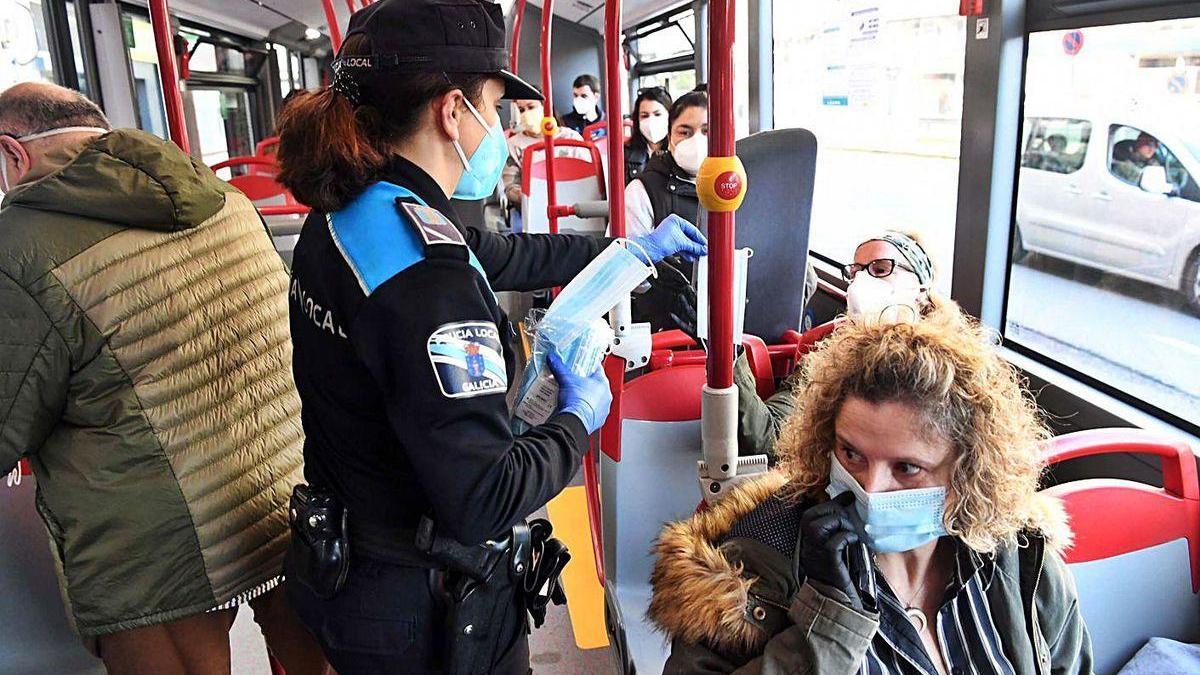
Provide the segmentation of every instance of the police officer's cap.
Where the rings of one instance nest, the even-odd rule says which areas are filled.
[[[507,70],[508,57],[503,12],[500,6],[488,0],[380,0],[352,14],[346,38],[361,33],[370,38],[372,55],[339,55],[333,64],[334,72],[356,78],[414,73],[452,73],[491,74],[505,81],[505,98],[542,100],[543,96],[536,88]]]

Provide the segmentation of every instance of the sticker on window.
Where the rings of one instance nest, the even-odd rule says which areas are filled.
[[[507,390],[507,376],[500,334],[493,322],[480,321],[451,323],[439,327],[428,339],[428,353],[442,394],[449,398],[469,398],[491,394],[504,394]]]

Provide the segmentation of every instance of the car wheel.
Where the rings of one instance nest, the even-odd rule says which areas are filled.
[[[1181,289],[1189,309],[1195,314],[1200,315],[1200,249],[1196,249],[1192,254],[1184,271]]]
[[[1013,263],[1022,263],[1029,257],[1029,251],[1024,247],[1023,238],[1019,226],[1014,227],[1012,250],[1012,259]]]

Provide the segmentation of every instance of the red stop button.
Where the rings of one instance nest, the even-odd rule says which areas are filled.
[[[715,182],[714,191],[718,197],[724,200],[731,200],[735,199],[740,195],[743,185],[742,180],[739,174],[733,171],[726,171],[717,176]]]

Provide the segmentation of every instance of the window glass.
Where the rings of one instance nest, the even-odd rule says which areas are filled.
[[[79,11],[86,11],[86,4],[78,8],[76,2],[69,0],[66,4],[66,12],[76,74],[80,92],[87,96],[92,97],[92,90],[88,81],[84,59],[85,42],[80,31],[77,13]]]
[[[1200,19],[1184,19],[1036,33],[1030,36],[1026,69],[1024,146],[1016,202],[1005,336],[1012,343],[1077,372],[1131,402],[1152,406],[1192,425],[1200,425],[1200,192],[1195,179],[1200,176],[1200,129],[1195,123],[1200,101],[1196,86],[1200,60],[1193,58],[1200,41]]]
[[[249,93],[238,89],[193,88],[191,93],[195,111],[199,145],[202,161],[210,166],[233,156],[247,156],[253,154],[253,137],[250,112],[251,106]]]
[[[665,88],[671,96],[674,99],[694,89],[696,85],[696,74],[694,69],[668,72],[638,78],[637,89],[642,89],[656,86]]]
[[[857,243],[887,227],[920,234],[939,271],[937,287],[949,292],[956,220],[966,24],[955,3],[942,0],[879,0],[872,3],[843,1],[774,3],[774,115],[777,128],[799,127],[814,131],[819,145],[810,234],[810,249],[842,264],[850,260]]]
[[[128,51],[133,78],[134,91],[139,115],[139,128],[165,139],[168,138],[165,109],[162,93],[158,64],[158,60],[151,23],[145,18],[124,13],[122,19],[125,45]]]
[[[692,53],[694,48],[691,40],[694,29],[694,16],[692,12],[688,11],[667,27],[641,37],[637,38],[634,50],[640,62],[651,62]]]
[[[1021,167],[1066,174],[1077,172],[1082,168],[1086,154],[1091,131],[1091,123],[1085,120],[1045,118],[1028,121]]]
[[[273,49],[276,59],[277,66],[279,71],[280,91],[282,96],[287,96],[294,88],[292,84],[291,76],[289,72],[289,61],[286,48],[276,44]]]
[[[49,50],[43,11],[43,3],[35,0],[0,0],[0,91],[18,82],[33,81],[55,82],[53,66]]]

